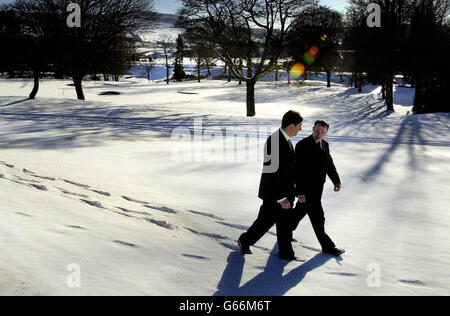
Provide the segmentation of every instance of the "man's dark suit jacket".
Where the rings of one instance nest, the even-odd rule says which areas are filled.
[[[327,174],[335,185],[342,183],[330,154],[329,143],[322,139],[323,151],[315,141],[312,135],[297,143],[296,148],[296,158],[297,164],[296,175],[296,191],[297,195],[306,195],[314,193],[321,192],[326,181]]]
[[[265,145],[265,153],[266,153],[273,158],[269,161],[264,163],[264,168],[270,166],[272,167],[279,162],[277,170],[275,172],[265,173],[263,172],[261,178],[259,192],[259,197],[265,202],[276,202],[285,198],[289,199],[292,204],[295,199],[295,170],[296,166],[295,155],[295,151],[290,146],[283,133],[279,130],[269,137]],[[272,149],[272,138],[277,137],[279,146],[275,144]],[[279,147],[279,154],[278,159],[275,157],[277,148],[275,147]]]

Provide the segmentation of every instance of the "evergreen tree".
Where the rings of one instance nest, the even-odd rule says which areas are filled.
[[[183,61],[184,56],[185,54],[185,50],[183,40],[180,34],[177,39],[176,46],[174,69],[173,79],[177,81],[181,81],[185,79],[186,78],[186,74],[184,70]]]

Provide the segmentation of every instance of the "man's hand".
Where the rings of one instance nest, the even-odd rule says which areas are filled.
[[[334,188],[335,193],[336,192],[340,192],[342,185],[340,184],[336,184]]]
[[[304,195],[300,195],[299,194],[298,199],[301,204],[305,204],[306,202],[306,196]]]
[[[291,204],[287,198],[281,202],[280,203],[283,209],[286,210],[290,209],[291,208]]]

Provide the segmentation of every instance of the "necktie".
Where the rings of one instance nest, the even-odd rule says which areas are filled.
[[[289,145],[292,151],[295,151],[292,143],[289,139],[288,141]]]
[[[317,144],[318,148],[322,153],[323,151],[323,149],[321,145],[321,142],[319,142]]]

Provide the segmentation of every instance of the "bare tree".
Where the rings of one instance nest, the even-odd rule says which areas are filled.
[[[141,67],[145,72],[148,80],[151,81],[151,72],[155,67],[156,64],[154,60],[150,54],[147,59],[143,61],[140,60],[139,63]]]
[[[187,56],[194,60],[196,65],[197,77],[199,83],[201,80],[201,71],[204,67],[208,69],[208,73],[210,76],[210,66],[213,62],[212,60],[214,56],[214,46],[210,45],[210,42],[206,41],[202,39],[203,30],[197,26],[187,28],[184,37],[186,39],[187,49]]]
[[[170,81],[170,73],[171,65],[170,60],[173,55],[173,51],[175,46],[175,39],[172,35],[168,34],[161,34],[158,39],[157,42],[158,47],[161,48],[165,58],[166,76],[166,80],[168,85]]]
[[[217,56],[228,65],[235,76],[247,84],[247,116],[255,116],[255,84],[264,75],[273,70],[280,55],[284,49],[286,35],[294,20],[304,14],[306,7],[317,3],[315,0],[191,0],[181,0],[183,7],[179,14],[191,17],[191,24],[203,24],[205,29],[204,39],[214,45]],[[245,60],[247,71],[246,76],[241,72],[240,59]],[[238,51],[237,57],[233,51],[237,47]]]
[[[13,7],[20,13],[26,14],[29,18],[28,27],[31,33],[36,34],[37,42],[42,43],[41,37],[50,38],[57,43],[55,53],[56,63],[72,77],[77,94],[78,99],[85,100],[82,85],[82,80],[90,71],[94,71],[100,68],[112,69],[114,76],[118,76],[117,70],[123,67],[113,67],[118,63],[124,61],[125,52],[128,48],[126,33],[137,27],[136,19],[146,12],[153,12],[153,0],[78,0],[76,4],[80,5],[81,27],[70,28],[67,24],[67,9],[72,0],[17,0]],[[105,65],[106,61],[110,65]]]

